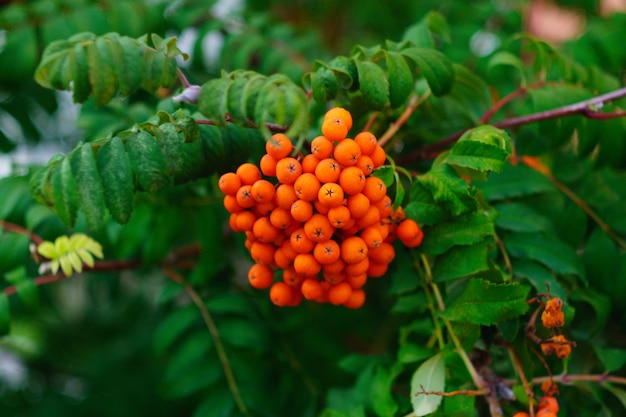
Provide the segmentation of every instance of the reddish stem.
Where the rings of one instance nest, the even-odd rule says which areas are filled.
[[[0,220],[0,227],[8,231],[15,233],[24,235],[28,237],[31,241],[37,245],[41,244],[44,240],[42,238],[30,230],[16,224],[2,220]]]

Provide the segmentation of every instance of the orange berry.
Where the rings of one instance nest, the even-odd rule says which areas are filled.
[[[410,219],[405,219],[398,225],[395,232],[397,237],[407,246],[412,247],[418,246],[421,242],[423,238],[423,233],[420,227],[414,220]]]
[[[309,154],[304,157],[301,162],[302,170],[303,173],[314,173],[317,166],[319,162],[319,160],[315,155],[311,154]]]
[[[327,158],[331,156],[334,149],[333,143],[327,138],[323,136],[318,136],[311,141],[311,153],[319,160]]]
[[[326,183],[321,186],[318,192],[318,199],[321,204],[329,208],[336,207],[342,204],[344,200],[344,192],[340,185],[335,183]]]
[[[556,383],[552,380],[546,380],[541,383],[541,389],[545,394],[547,396],[552,396],[558,393],[558,387]]]
[[[384,240],[380,231],[378,228],[371,226],[365,228],[360,234],[360,236],[364,241],[369,249],[373,249],[378,247],[382,244]]]
[[[257,219],[257,216],[252,212],[248,210],[243,211],[235,215],[236,217],[235,222],[239,231],[248,231],[252,230],[253,226]]]
[[[364,189],[365,185],[366,177],[362,170],[355,166],[350,166],[352,167],[347,167],[342,170],[339,176],[339,183],[344,191],[344,193],[348,195],[352,195],[360,193]]]
[[[248,280],[251,286],[258,289],[264,289],[269,287],[272,285],[274,278],[274,273],[271,268],[265,265],[259,264],[255,264],[250,267],[248,274]]]
[[[328,210],[327,216],[332,226],[338,229],[342,229],[348,225],[351,217],[350,211],[347,206],[342,205],[338,205],[340,206],[333,207]]]
[[[313,202],[313,205],[317,213],[324,214],[328,214],[328,213],[330,209],[329,207],[325,206],[317,199]]]
[[[370,200],[363,193],[359,193],[347,197],[347,206],[351,214],[351,218],[357,219],[364,216],[370,208]]]
[[[520,412],[516,412],[513,416],[514,417],[529,417],[529,414],[525,412],[521,411]]]
[[[293,145],[290,139],[285,135],[281,133],[278,133],[273,135],[266,143],[266,152],[273,158],[278,161],[288,156],[291,152],[293,148]]]
[[[321,270],[321,265],[316,259],[313,254],[309,253],[299,253],[294,260],[294,270],[299,274],[309,276],[314,276],[318,274]]]
[[[544,397],[540,398],[537,405],[540,410],[542,410],[546,409],[555,413],[558,413],[559,409],[559,405],[557,400],[555,397],[551,396],[542,396]]]
[[[269,219],[271,224],[275,227],[279,229],[287,229],[291,225],[294,220],[290,212],[291,211],[278,207],[271,211]]]
[[[353,289],[353,290],[362,288],[366,283],[367,281],[367,273],[361,273],[363,274],[355,275],[348,275],[346,274],[345,282],[347,282]]]
[[[394,259],[395,255],[395,251],[392,245],[387,242],[383,242],[378,248],[372,249],[369,253],[369,257],[371,262],[376,263],[389,264]]]
[[[331,304],[336,305],[340,305],[346,303],[349,299],[353,291],[349,284],[344,282],[340,282],[342,283],[335,284],[330,287],[328,291],[328,300]]]
[[[275,195],[275,201],[277,206],[284,209],[290,210],[292,205],[298,198],[295,192],[293,185],[287,184],[281,184],[276,188]]]
[[[383,241],[388,237],[389,233],[389,225],[387,224],[383,224],[382,222],[371,226],[370,227],[376,228],[381,234]]]
[[[372,174],[375,169],[374,163],[370,157],[366,155],[361,155],[357,160],[355,166],[361,169],[366,176],[368,176]]]
[[[292,266],[293,262],[293,258],[290,258],[285,249],[282,246],[275,250],[274,255],[274,265],[283,270],[287,269]]]
[[[290,157],[279,160],[277,163],[276,170],[276,177],[281,183],[286,184],[293,184],[298,177],[302,174],[302,167],[300,163],[295,158]]]
[[[370,203],[375,204],[383,200],[387,192],[387,188],[381,178],[374,177],[367,177],[364,188],[363,193],[370,201]]]
[[[257,201],[253,197],[252,191],[251,189],[252,185],[246,184],[248,185],[242,185],[237,192],[236,197],[237,202],[241,207],[245,208],[249,208],[255,205]]]
[[[535,415],[535,417],[557,417],[557,414],[554,412],[550,410],[544,409],[546,410],[539,410]]]
[[[272,201],[274,197],[275,192],[275,188],[273,184],[266,180],[262,179],[257,181],[251,186],[251,190],[253,198],[259,203],[267,203]]]
[[[359,237],[355,236],[351,236],[344,240],[341,244],[341,256],[344,261],[348,264],[354,264],[360,262],[368,256],[368,249],[364,241]]]
[[[274,253],[276,249],[274,245],[257,241],[253,241],[251,245],[249,251],[252,258],[256,263],[273,266],[274,260]]]
[[[238,213],[244,210],[244,208],[239,205],[235,196],[228,194],[224,196],[223,204],[224,206],[227,211],[232,214],[233,213]]]
[[[380,213],[381,219],[384,219],[388,217],[392,214],[393,210],[393,203],[390,197],[386,195],[382,200],[375,204],[377,208],[378,208]]]
[[[291,301],[287,306],[291,307],[295,307],[299,305],[302,301],[303,297],[301,293],[298,288],[293,288],[292,286],[292,297]]]
[[[266,153],[260,160],[260,169],[263,175],[270,177],[274,177],[276,174],[276,169],[277,161],[273,157]]]
[[[290,236],[290,244],[293,249],[298,253],[309,253],[315,248],[315,243],[311,239],[307,237],[303,227],[301,227],[293,232]]]
[[[356,164],[357,160],[361,155],[361,149],[355,141],[351,139],[347,139],[338,143],[335,147],[333,154],[334,159],[342,165],[345,166],[350,166]]]
[[[377,141],[376,137],[370,132],[360,132],[354,137],[354,141],[358,144],[361,149],[363,155],[369,155],[373,153],[376,149]]]
[[[284,282],[274,282],[270,289],[269,295],[271,300],[275,305],[280,306],[286,306],[291,303],[293,298],[293,294],[292,290],[290,286]]]
[[[351,276],[357,276],[367,272],[370,262],[369,258],[365,256],[365,258],[355,263],[349,264],[344,268],[346,275]]]
[[[299,222],[304,222],[310,219],[313,214],[313,205],[308,201],[297,199],[292,205],[290,209],[290,213],[293,218],[294,219]]]
[[[238,175],[232,172],[229,172],[224,174],[219,178],[218,182],[218,186],[223,193],[227,195],[235,195],[238,190],[241,186],[241,180]]]
[[[324,280],[332,284],[337,284],[342,282],[345,280],[346,276],[345,272],[342,271],[334,273],[324,271],[323,276]]]
[[[381,277],[387,272],[388,268],[388,264],[384,263],[382,263],[370,262],[367,273],[368,277],[376,278]]]
[[[341,120],[346,123],[349,131],[352,127],[352,118],[350,112],[344,108],[339,107],[335,107],[330,109],[326,112],[324,116],[324,120],[336,118]]]
[[[253,209],[258,216],[269,216],[272,211],[276,208],[276,206],[273,200],[272,201],[264,203],[259,203],[254,206]]]
[[[315,175],[321,183],[331,183],[337,182],[340,176],[341,172],[341,168],[338,162],[331,158],[327,158],[320,161],[315,169]]]
[[[344,261],[340,258],[335,261],[335,262],[328,264],[322,265],[322,268],[324,272],[334,274],[341,272],[345,269],[346,265]]]
[[[273,242],[277,238],[281,231],[276,227],[272,225],[268,217],[260,217],[255,221],[253,226],[252,231],[254,235],[260,242],[269,243]]]
[[[365,214],[358,219],[356,223],[359,228],[366,228],[374,225],[380,223],[381,218],[377,206],[371,205]]]
[[[305,278],[304,275],[298,273],[292,268],[287,268],[283,271],[283,275],[282,277],[283,281],[292,287],[296,287],[299,288]]]
[[[321,242],[316,244],[313,251],[313,254],[316,260],[322,265],[332,264],[337,261],[340,257],[340,247],[338,243],[331,239],[325,242]]]
[[[304,231],[307,237],[313,241],[318,243],[323,242],[330,240],[335,230],[330,223],[327,216],[317,213],[304,223]]]
[[[542,312],[541,319],[544,327],[549,328],[556,327],[560,327],[564,325],[564,314],[562,310],[563,301],[560,298],[556,297],[550,299],[546,304],[544,311]]]
[[[335,142],[345,139],[352,125],[352,119],[350,113],[344,109],[340,108],[333,108],[326,113],[323,120],[321,128],[322,134],[331,141]]]
[[[313,278],[306,278],[302,283],[301,288],[301,292],[304,297],[308,300],[313,300],[317,299],[323,295],[323,291],[322,287],[320,283],[317,279]]]
[[[385,163],[386,159],[387,158],[386,153],[383,148],[379,145],[378,144],[375,150],[372,154],[368,155],[371,158],[374,165],[374,168],[377,168],[381,166]]]
[[[353,289],[351,292],[350,297],[344,302],[344,306],[351,309],[358,309],[365,303],[366,295],[364,291],[360,289]]]
[[[238,213],[231,213],[229,216],[229,225],[232,231],[233,230],[235,232],[242,232],[245,230],[240,229],[238,225],[237,226],[237,221]]]
[[[257,166],[251,163],[244,163],[237,168],[236,173],[239,177],[243,185],[251,185],[262,178],[261,172]]]
[[[318,192],[321,186],[320,182],[314,174],[310,173],[304,173],[298,177],[294,183],[294,190],[299,199],[307,201],[313,201],[317,198]]]

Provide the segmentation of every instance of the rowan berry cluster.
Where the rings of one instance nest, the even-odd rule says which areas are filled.
[[[565,324],[564,315],[562,310],[563,302],[559,297],[553,297],[547,301],[541,316],[543,326],[551,329],[561,327]],[[560,359],[565,359],[571,354],[572,348],[572,342],[568,341],[565,336],[561,334],[557,334],[551,338],[541,342],[542,353],[547,356],[553,353]]]
[[[537,406],[537,411],[535,414],[536,417],[557,417],[559,409],[559,405],[557,400],[554,396],[546,395],[539,399]],[[529,413],[521,411],[514,414],[513,417],[529,417]]]
[[[334,108],[326,113],[322,126],[322,134],[311,141],[311,152],[305,156],[301,154],[290,156],[296,152],[291,141],[285,134],[275,134],[266,144],[266,153],[260,160],[259,166],[245,162],[236,171],[221,175],[218,185],[224,194],[224,206],[231,213],[229,221],[232,230],[246,233],[246,246],[255,262],[248,272],[249,284],[258,289],[270,288],[269,295],[273,303],[279,306],[296,306],[304,299],[358,308],[365,302],[365,293],[362,289],[369,277],[382,277],[395,256],[395,250],[391,243],[397,238],[409,247],[419,246],[424,236],[415,220],[406,219],[402,208],[395,211],[384,182],[371,174],[386,161],[386,154],[374,135],[368,132],[361,132],[352,139],[346,137],[352,125],[351,113],[341,108]]]

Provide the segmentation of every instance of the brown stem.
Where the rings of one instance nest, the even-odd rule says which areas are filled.
[[[242,414],[249,415],[247,408],[243,401],[231,367],[222,341],[216,325],[210,313],[204,303],[202,299],[192,286],[177,272],[171,268],[163,267],[162,270],[172,280],[184,286],[186,291],[200,312],[205,323],[210,332],[230,390],[234,400]]]
[[[380,146],[384,146],[397,132],[406,122],[420,104],[427,100],[431,93],[428,89],[420,98],[416,94],[412,94],[409,100],[409,102],[406,108],[399,118],[393,123],[389,127],[385,133],[379,138],[378,143]]]
[[[8,231],[15,233],[24,235],[28,237],[31,241],[37,245],[41,244],[44,240],[41,237],[30,230],[16,224],[0,219],[0,227]]]
[[[536,83],[529,86],[523,86],[510,93],[498,101],[479,119],[479,123],[483,124],[488,122],[494,114],[502,108],[507,104],[511,102],[515,99],[528,93],[528,91],[542,87],[546,85],[546,81],[540,81]]]
[[[534,395],[529,383],[528,379],[526,378],[522,364],[518,355],[514,348],[509,344],[507,342],[507,351],[512,361],[514,366],[518,373],[527,395],[529,399],[530,407],[529,409],[530,413],[530,417],[534,417],[534,413],[533,400]]]
[[[626,385],[626,377],[616,376],[603,373],[604,374],[581,375],[569,375],[565,374],[550,376],[536,377],[531,380],[535,384],[539,384],[545,381],[550,381],[550,380],[564,384],[567,384],[574,381],[591,382],[595,382],[600,383],[609,382],[617,384]]]
[[[181,83],[184,88],[188,88],[190,85],[190,84],[187,78],[183,72],[180,68],[177,68],[177,75]]]
[[[465,396],[482,396],[487,395],[491,392],[490,388],[484,388],[477,390],[466,390],[468,389],[461,390],[457,390],[448,392],[440,391],[426,391],[423,385],[420,384],[421,391],[414,394],[417,395],[435,395],[445,397],[450,397],[462,395]]]

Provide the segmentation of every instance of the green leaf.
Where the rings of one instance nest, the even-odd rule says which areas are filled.
[[[490,269],[488,258],[489,246],[488,242],[484,241],[468,246],[460,246],[454,247],[444,254],[438,257],[432,271],[432,275],[435,282],[442,282],[468,276],[471,276]]]
[[[409,203],[403,208],[407,217],[413,219],[421,225],[432,225],[440,222],[448,217],[447,213],[440,205],[436,203],[431,193],[418,181],[413,181],[410,192]]]
[[[207,394],[203,402],[196,408],[192,417],[223,417],[232,415],[235,405],[231,392],[224,388],[223,389],[217,388],[210,390]]]
[[[586,283],[585,272],[581,260],[576,253],[575,249],[567,245],[553,236],[536,233],[528,234],[516,233],[507,235],[502,237],[505,246],[510,255],[518,258],[529,259],[537,262],[560,274],[573,274],[578,276]]]
[[[506,164],[502,172],[496,175],[491,175],[487,182],[477,182],[476,186],[480,187],[488,201],[501,200],[536,194],[556,191],[555,187],[545,176],[523,164],[514,165]]]
[[[618,388],[613,385],[608,383],[605,383],[601,385],[612,393],[614,395],[615,395],[625,409],[626,409],[626,391],[620,388]]]
[[[600,347],[595,344],[591,344],[598,358],[604,367],[604,372],[614,372],[620,370],[626,363],[626,350],[615,348],[610,348]]]
[[[397,372],[382,366],[377,366],[371,382],[370,391],[370,399],[373,411],[379,416],[383,417],[396,415],[399,407],[392,395],[392,387],[394,379],[397,377]]]
[[[127,139],[125,144],[132,170],[137,183],[142,190],[152,192],[157,190],[170,184],[171,182],[167,175],[167,169],[165,159],[160,147],[155,138],[145,131],[140,130],[136,133]]]
[[[415,45],[421,47],[426,47],[431,48],[436,46],[432,35],[437,35],[446,42],[450,42],[450,30],[444,16],[435,11],[431,11],[417,23],[406,29],[402,38],[404,40],[410,41]]]
[[[108,42],[103,38],[99,37],[87,46],[87,60],[90,83],[92,87],[92,92],[97,106],[99,107],[109,102],[115,95],[116,91],[117,79],[115,71],[115,65],[112,58]]]
[[[164,354],[166,350],[170,348],[182,335],[186,330],[190,328],[193,323],[199,320],[199,313],[195,306],[189,305],[184,307],[179,308],[162,320],[156,330],[154,336],[154,347],[157,354]]]
[[[410,343],[406,343],[401,345],[398,351],[398,361],[403,364],[415,363],[429,358],[433,355],[433,349],[423,346]]]
[[[10,317],[10,309],[8,297],[2,292],[0,292],[0,336],[3,336],[9,333],[11,320]]]
[[[527,205],[522,203],[512,202],[494,205],[493,208],[497,211],[498,215],[496,219],[496,226],[502,229],[517,232],[552,232],[554,228],[550,220]]]
[[[413,90],[414,84],[413,74],[405,58],[399,52],[385,51],[385,59],[388,73],[387,77],[389,84],[389,100],[392,108],[396,108],[404,104]]]
[[[372,108],[378,110],[383,109],[385,105],[389,103],[389,82],[384,70],[376,64],[370,61],[356,61],[356,66],[358,74],[359,84],[359,89],[365,102]]]
[[[577,312],[576,319],[576,327],[571,329],[571,333],[575,338],[588,340],[601,329],[603,329],[611,313],[611,302],[609,296],[590,287],[584,288],[579,287],[570,293],[569,300],[570,304],[573,305]]]
[[[482,325],[492,325],[504,320],[514,318],[523,314],[528,310],[527,298],[530,288],[519,284],[494,284],[482,279],[470,279],[460,296],[444,311],[440,313],[443,317],[452,321]]]
[[[65,157],[60,164],[53,168],[50,181],[51,187],[51,194],[54,205],[54,209],[64,223],[71,227],[75,224],[79,202],[76,182],[72,172],[69,158]]]
[[[99,229],[103,221],[105,207],[104,196],[104,192],[99,172],[98,172],[91,144],[82,144],[71,155],[72,170],[74,173],[77,187],[78,199],[78,203],[81,211],[85,214],[88,225],[93,230]]]
[[[513,262],[513,274],[517,277],[525,278],[534,287],[536,291],[541,293],[545,292],[549,289],[551,294],[565,300],[567,298],[567,294],[565,290],[553,274],[547,269],[541,265],[532,261],[523,259]]]
[[[134,196],[134,187],[131,168],[123,143],[119,137],[116,137],[104,143],[98,152],[97,163],[102,181],[104,193],[105,203],[114,220],[119,223],[124,224],[129,220],[133,210]]]
[[[219,127],[227,124],[225,117],[228,112],[228,91],[234,81],[230,78],[223,77],[216,79],[210,80],[204,83],[201,88],[201,91],[198,97],[198,110]]]
[[[183,148],[184,138],[178,132],[173,123],[163,123],[154,130],[154,135],[163,155],[168,176],[172,176],[183,169]]]
[[[417,394],[423,391],[429,391],[442,392],[445,387],[445,365],[443,353],[438,353],[420,365],[413,375],[411,381],[411,401],[414,415],[420,417],[432,413],[439,407],[443,397],[441,395]]]
[[[434,49],[426,48],[420,48],[416,47],[402,50],[402,54],[413,61],[420,69],[434,95],[438,97],[449,93],[453,87],[455,75],[454,68],[450,60],[442,53]]]
[[[519,74],[521,81],[521,86],[526,86],[527,82],[525,66],[521,59],[517,56],[507,51],[499,51],[492,56],[489,61],[487,65],[490,70],[498,66],[504,66],[511,67],[516,70]]]
[[[418,181],[431,193],[435,202],[439,203],[447,209],[451,214],[456,216],[477,209],[477,204],[475,198],[470,194],[468,185],[456,172],[451,166],[443,163],[440,163],[435,165],[425,174],[418,177]]]
[[[372,176],[382,179],[387,188],[391,187],[394,183],[395,179],[394,172],[394,168],[391,166],[382,166],[373,171]]]
[[[493,221],[486,213],[471,213],[458,217],[450,221],[438,224],[431,228],[424,230],[424,239],[418,250],[423,253],[436,255],[444,253],[454,246],[461,245],[470,245],[480,242],[487,236],[493,235],[494,231]]]
[[[500,172],[502,171],[511,152],[510,138],[506,132],[488,125],[483,125],[467,131],[451,149],[446,158],[446,162],[454,166],[459,174],[466,175],[473,179],[485,180],[487,172]]]

